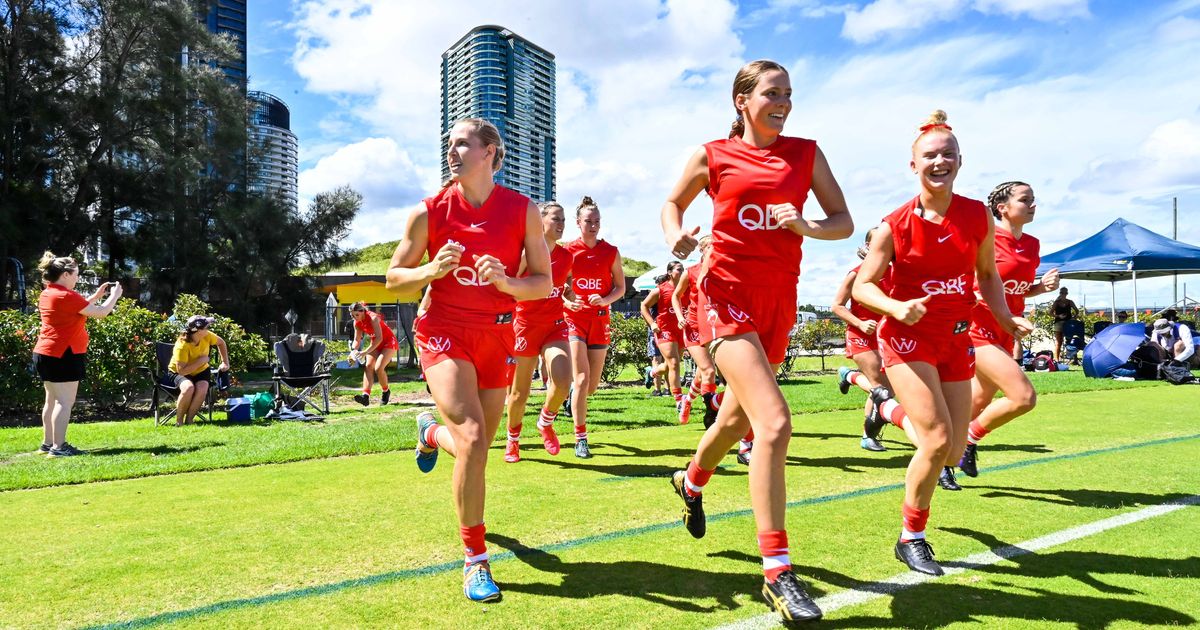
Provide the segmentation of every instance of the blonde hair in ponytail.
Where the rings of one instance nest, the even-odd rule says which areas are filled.
[[[506,148],[499,130],[493,123],[481,118],[465,118],[455,122],[451,128],[463,125],[470,127],[472,136],[478,139],[485,147],[490,145],[495,147],[495,152],[492,162],[492,174],[497,173],[502,167],[506,152]],[[442,188],[448,187],[454,181],[453,177],[443,182]]]
[[[938,109],[931,112],[918,127],[918,135],[913,144],[914,150],[917,142],[926,135],[932,133],[945,133],[954,138],[957,145],[957,139],[952,130],[952,127],[947,124],[948,116],[944,110]]]
[[[736,113],[736,117],[731,127],[729,138],[742,136],[745,130],[745,124],[742,112],[737,109],[736,102],[738,95],[748,95],[752,93],[763,74],[770,71],[780,71],[787,74],[787,70],[779,63],[769,60],[762,59],[747,63],[737,73],[733,84],[732,95]]]

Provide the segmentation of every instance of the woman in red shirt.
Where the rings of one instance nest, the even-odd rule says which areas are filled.
[[[79,278],[78,264],[70,257],[57,257],[46,251],[39,264],[45,287],[39,299],[41,327],[33,352],[33,362],[43,382],[46,394],[42,415],[44,438],[39,451],[54,457],[74,456],[83,453],[66,442],[66,431],[80,381],[84,376],[89,337],[86,328],[86,318],[102,318],[111,313],[124,290],[117,282],[104,283],[91,295],[86,297],[73,290]],[[108,296],[102,304],[94,304],[107,290]]]
[[[428,286],[429,308],[415,323],[416,341],[426,379],[444,426],[427,411],[418,416],[416,463],[422,472],[431,471],[441,448],[455,458],[452,488],[466,559],[463,572],[463,592],[472,601],[493,601],[501,595],[492,577],[485,542],[484,508],[487,453],[502,419],[507,388],[511,385],[514,349],[513,310],[517,301],[545,298],[551,293],[550,261],[537,208],[528,198],[494,183],[494,174],[503,165],[504,145],[496,126],[480,118],[457,121],[449,135],[447,162],[453,179],[410,214],[386,276],[388,290],[410,294]],[[516,277],[523,257],[527,274]],[[427,253],[430,262],[420,264]]]
[[[931,500],[942,469],[960,432],[965,435],[970,418],[974,351],[968,332],[975,299],[972,289],[976,282],[1003,332],[1020,337],[1033,330],[1029,321],[1013,316],[1007,308],[994,254],[994,226],[983,203],[953,194],[953,184],[961,163],[958,142],[940,109],[923,124],[913,145],[910,167],[920,181],[920,194],[887,216],[878,229],[853,285],[854,300],[885,316],[877,330],[884,367],[916,435],[916,451],[908,467],[902,515],[903,529],[893,552],[912,570],[934,575],[944,574],[924,536]],[[890,261],[892,289],[886,294],[880,285]]]
[[[715,421],[719,401],[714,399],[716,395],[716,371],[707,348],[701,341],[697,309],[697,293],[711,247],[711,235],[699,238],[698,245],[701,251],[701,261],[682,274],[670,298],[676,313],[681,313],[682,344],[695,363],[695,375],[688,391],[683,395],[678,411],[680,424],[686,424],[689,420],[693,401],[699,395],[704,405],[704,425],[706,429]]]
[[[679,318],[671,301],[671,297],[683,274],[683,264],[678,261],[671,261],[667,266],[667,272],[654,289],[650,290],[640,305],[640,313],[654,335],[655,342],[663,357],[667,377],[668,387],[675,401],[677,414],[681,411],[680,364],[680,344],[682,340],[682,332]],[[657,316],[651,317],[650,307],[658,306]]]
[[[972,419],[965,436],[955,435],[958,440],[952,453],[962,453],[957,465],[969,477],[977,477],[977,443],[992,431],[1033,409],[1037,399],[1035,390],[1020,365],[1012,360],[1016,340],[1000,328],[985,301],[979,301],[972,312],[971,338],[975,348],[976,369],[972,384]],[[1011,313],[1024,313],[1026,298],[1054,291],[1059,287],[1058,269],[1051,270],[1036,281],[1036,270],[1040,263],[1040,242],[1033,236],[1023,232],[1024,226],[1033,221],[1036,205],[1032,188],[1024,182],[1010,181],[999,185],[988,196],[988,206],[998,223],[995,228],[995,252],[997,269],[1003,283],[1005,300]],[[995,399],[998,390],[1005,395]]]
[[[737,117],[728,139],[709,142],[693,155],[660,212],[667,244],[675,256],[683,258],[696,247],[699,228],[682,229],[683,213],[700,192],[707,190],[714,201],[713,238],[708,267],[699,288],[701,342],[710,344],[712,355],[728,385],[715,423],[706,431],[687,470],[674,473],[671,483],[683,502],[683,520],[690,534],[698,539],[706,533],[701,491],[730,447],[752,428],[756,438],[754,457],[750,460],[749,484],[765,578],[762,596],[787,620],[819,619],[821,612],[792,571],[786,534],[786,456],[792,430],[790,410],[774,377],[786,354],[789,332],[796,319],[795,301],[803,238],[844,239],[853,232],[853,224],[840,188],[815,141],[781,135],[791,108],[792,89],[787,71],[775,62],[762,60],[749,63],[737,73],[731,93]],[[826,217],[816,221],[802,216],[802,209],[811,190]]]
[[[564,247],[559,245],[565,226],[565,210],[556,202],[546,202],[540,206],[541,224],[546,245],[550,252],[551,270],[553,288],[549,296],[543,299],[517,302],[514,323],[516,367],[512,385],[506,399],[508,440],[506,445],[505,462],[515,463],[520,460],[519,439],[534,372],[541,356],[547,380],[546,398],[536,423],[546,451],[555,456],[560,450],[559,440],[552,424],[569,390],[571,369],[563,302],[563,289],[570,271],[571,256]]]
[[[364,302],[358,302],[350,306],[351,317],[355,320],[352,348],[358,348],[364,336],[370,337],[372,343],[361,353],[364,366],[362,393],[354,396],[354,400],[364,406],[369,405],[371,391],[374,381],[378,380],[382,390],[380,405],[389,404],[390,394],[387,373],[387,369],[398,350],[398,341],[394,333],[380,314],[369,310]]]
[[[575,457],[590,458],[591,454],[586,432],[587,398],[598,389],[611,338],[609,306],[625,294],[625,278],[618,249],[598,236],[601,224],[600,209],[590,197],[584,196],[577,208],[577,224],[581,231],[581,237],[565,245],[572,258],[570,287],[575,299],[564,300],[572,363],[573,378],[572,391],[568,403],[575,427]]]

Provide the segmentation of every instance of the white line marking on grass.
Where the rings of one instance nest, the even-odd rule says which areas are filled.
[[[943,563],[946,576],[956,575],[971,570],[993,565],[1005,560],[1029,554],[1117,528],[1171,513],[1189,506],[1200,504],[1200,494],[1056,532],[1018,544],[1001,547],[969,556],[960,560]],[[826,614],[840,609],[865,603],[937,579],[933,576],[910,571],[852,589],[838,592],[819,598],[816,602]],[[779,613],[771,612],[719,627],[718,630],[743,630],[780,626]]]

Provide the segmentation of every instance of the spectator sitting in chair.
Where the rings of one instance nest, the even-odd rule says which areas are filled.
[[[1117,322],[1121,324],[1127,323],[1129,317],[1129,313],[1123,310],[1118,312],[1117,317]]]
[[[1059,295],[1050,308],[1053,316],[1053,327],[1055,339],[1055,362],[1061,361],[1061,352],[1064,340],[1063,328],[1066,321],[1077,317],[1079,312],[1074,302],[1067,297],[1068,291],[1065,286],[1059,289]]]
[[[1195,335],[1188,325],[1177,322],[1177,314],[1173,309],[1169,309],[1163,313],[1164,317],[1154,321],[1151,339],[1163,347],[1173,359],[1187,364],[1190,369],[1200,369],[1200,338]]]
[[[176,417],[176,426],[191,425],[206,400],[211,383],[210,364],[211,349],[215,344],[222,360],[217,371],[226,373],[230,368],[229,352],[226,341],[208,329],[213,319],[197,314],[188,319],[184,330],[176,340],[166,379],[173,382],[179,390]]]

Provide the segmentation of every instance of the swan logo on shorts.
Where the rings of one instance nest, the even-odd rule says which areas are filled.
[[[733,305],[727,305],[727,311],[732,318],[739,323],[743,323],[749,320],[749,315]]]
[[[465,266],[459,266],[453,270],[453,276],[459,283],[465,286],[485,286],[490,284],[490,281],[486,279],[480,280],[477,272],[473,267]]]
[[[855,337],[850,339],[853,345],[864,348],[868,347],[866,340],[859,338]]]
[[[431,337],[425,344],[427,351],[435,353],[443,353],[449,350],[452,344],[450,339],[447,337]]]
[[[1004,281],[1003,285],[1006,294],[1015,295],[1024,295],[1032,288],[1033,283],[1026,281],[1020,281],[1014,279],[1010,280]]]
[[[521,336],[516,338],[514,345],[514,349],[517,351],[523,351],[528,347],[527,339],[523,336]]]
[[[917,342],[914,340],[899,337],[895,337],[888,340],[891,346],[897,353],[906,355],[916,350]]]
[[[747,204],[740,209],[738,213],[738,223],[748,230],[754,231],[759,230],[776,230],[782,228],[775,220],[773,214],[756,204]]]
[[[945,280],[929,280],[920,285],[927,295],[952,295],[956,294],[961,295],[966,295],[966,281],[965,276],[961,275],[957,277]]]
[[[690,343],[697,344],[700,342],[700,337],[697,331],[693,330],[689,330],[687,333],[687,338]]]

